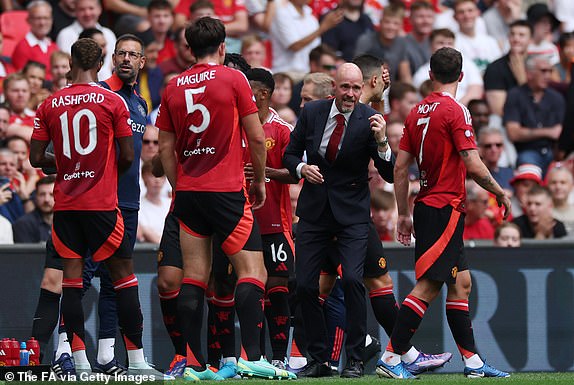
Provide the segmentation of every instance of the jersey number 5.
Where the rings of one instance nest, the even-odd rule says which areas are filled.
[[[422,137],[420,146],[419,157],[419,165],[422,164],[423,158],[423,148],[424,142],[428,129],[430,121],[430,117],[426,117],[424,118],[419,118],[417,121],[417,127],[423,125],[424,125],[424,128],[422,132]]]
[[[75,113],[72,119],[72,124],[74,148],[77,153],[81,155],[88,155],[96,148],[97,142],[97,123],[95,114],[90,109],[81,109]],[[66,111],[60,115],[61,126],[63,142],[63,153],[67,158],[71,159],[71,155],[70,136],[68,120],[68,112]],[[88,141],[87,146],[83,147],[80,141],[80,122],[83,117],[88,118]]]
[[[185,89],[185,96],[187,112],[188,114],[192,114],[193,112],[198,111],[202,114],[202,123],[198,126],[190,125],[189,130],[195,133],[200,133],[206,130],[210,122],[210,113],[206,106],[202,104],[198,103],[194,103],[193,95],[200,94],[204,92],[207,86],[202,87],[189,89]]]

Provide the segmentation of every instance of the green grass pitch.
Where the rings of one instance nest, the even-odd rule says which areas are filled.
[[[574,372],[563,373],[551,372],[537,372],[533,373],[512,373],[510,378],[467,379],[461,374],[425,374],[418,376],[419,380],[392,380],[383,378],[379,378],[375,375],[367,375],[359,379],[345,379],[336,377],[323,379],[300,379],[290,383],[294,384],[297,383],[303,385],[387,385],[403,383],[449,385],[484,383],[493,384],[520,385],[524,384],[535,385],[558,384],[570,385],[574,384]],[[270,385],[277,382],[275,381],[252,379],[247,379],[243,380],[226,380],[226,382],[239,385]],[[29,384],[39,385],[74,384],[70,382],[30,382]],[[179,379],[175,381],[164,382],[164,384],[180,385],[192,383]],[[111,385],[130,384],[125,382],[108,382]],[[0,381],[0,385],[7,385],[11,382],[4,382]],[[90,384],[87,382],[74,382],[77,384]],[[103,382],[98,382],[94,384],[103,384]],[[24,382],[20,382],[17,384],[24,384]],[[150,382],[143,384],[154,384]],[[215,382],[208,382],[214,385]]]

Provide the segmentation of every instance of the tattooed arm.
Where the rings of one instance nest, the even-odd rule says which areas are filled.
[[[464,150],[459,152],[466,167],[469,176],[486,190],[494,194],[496,197],[499,207],[503,205],[505,208],[504,219],[506,219],[510,213],[510,208],[511,206],[510,199],[505,192],[492,176],[488,169],[481,160],[477,150]]]

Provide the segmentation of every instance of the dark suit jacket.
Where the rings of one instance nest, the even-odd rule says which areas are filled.
[[[371,130],[368,118],[378,112],[362,103],[357,104],[348,122],[342,144],[335,161],[331,165],[318,152],[333,100],[321,100],[305,104],[295,128],[291,134],[290,141],[282,161],[293,177],[297,178],[296,167],[301,163],[304,150],[307,156],[307,164],[319,166],[325,182],[319,185],[305,181],[299,197],[296,214],[301,218],[310,222],[318,220],[328,203],[338,224],[345,225],[368,222],[370,217],[370,196],[368,182],[368,162],[372,158],[381,176],[388,182],[393,183],[393,169],[394,159],[388,162],[380,158],[377,151],[377,145]]]

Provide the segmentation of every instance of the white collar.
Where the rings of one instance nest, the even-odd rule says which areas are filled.
[[[26,34],[25,38],[28,43],[30,47],[39,46],[43,53],[47,53],[49,45],[51,44],[51,40],[48,36],[42,39],[43,40],[38,39],[31,31]]]

